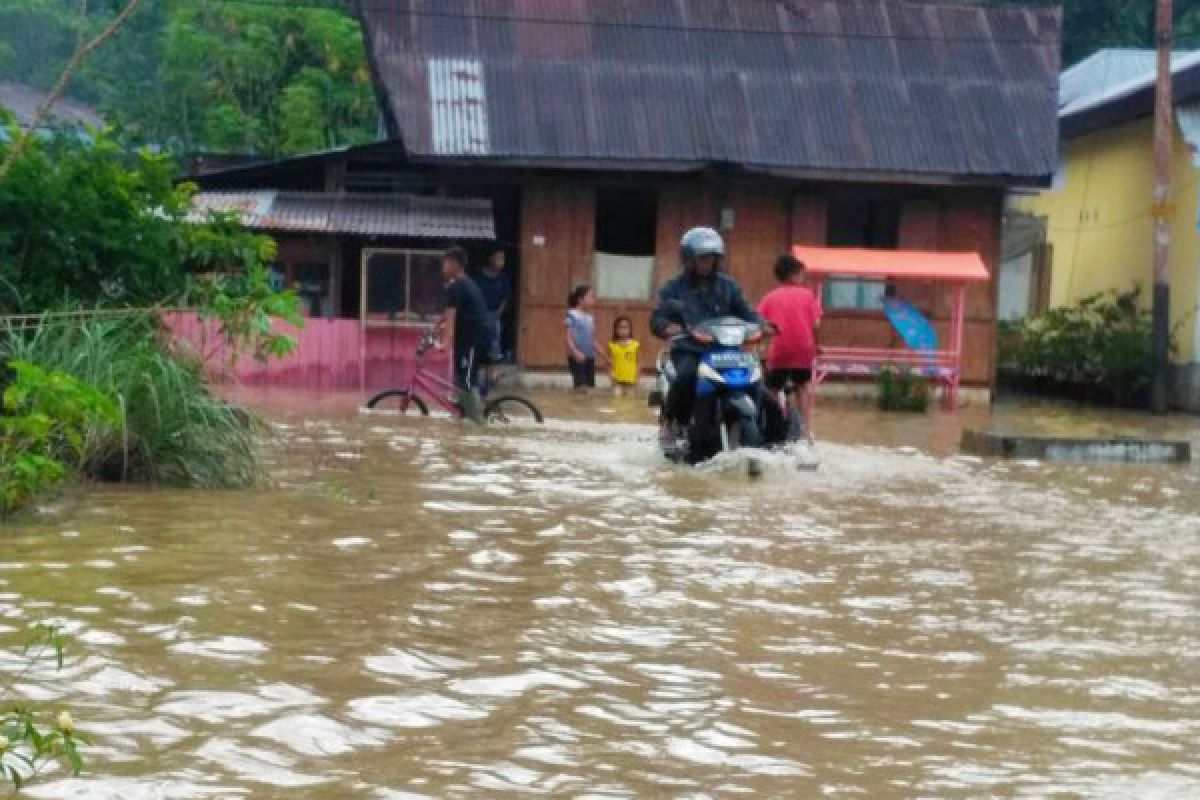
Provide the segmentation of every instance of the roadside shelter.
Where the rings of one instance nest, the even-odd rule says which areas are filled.
[[[901,342],[884,348],[873,343],[858,344],[848,337],[836,337],[834,343],[820,346],[814,369],[814,382],[819,385],[831,377],[860,378],[872,377],[889,368],[913,371],[944,387],[943,402],[948,409],[955,409],[963,374],[963,344],[968,287],[973,284],[985,284],[991,279],[986,266],[978,253],[902,251],[796,246],[793,254],[806,265],[806,274],[815,279],[818,292],[822,294],[829,283],[839,281],[872,282],[888,297],[903,301],[927,319],[941,320],[932,327],[938,343],[928,349],[907,347]]]

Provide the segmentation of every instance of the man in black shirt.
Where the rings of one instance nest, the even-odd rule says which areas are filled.
[[[467,259],[465,251],[458,247],[452,247],[442,256],[442,269],[445,282],[445,300],[447,309],[455,309],[453,365],[455,381],[460,388],[483,391],[484,366],[492,345],[494,326],[484,298],[478,286],[466,273]],[[447,319],[444,315],[438,324],[439,330],[443,330]]]

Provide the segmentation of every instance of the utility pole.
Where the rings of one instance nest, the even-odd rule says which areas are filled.
[[[1170,181],[1173,129],[1173,108],[1171,62],[1173,23],[1173,0],[1157,0],[1156,12],[1157,80],[1156,84],[1154,158],[1155,172],[1155,189],[1153,210],[1154,230],[1154,279],[1153,302],[1151,408],[1154,413],[1167,413],[1169,391],[1169,315]]]

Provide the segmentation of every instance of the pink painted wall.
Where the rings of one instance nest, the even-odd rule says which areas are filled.
[[[308,319],[303,329],[279,324],[275,330],[294,336],[298,342],[295,351],[285,358],[261,362],[246,356],[230,367],[227,349],[214,320],[200,320],[195,313],[170,313],[163,320],[174,337],[198,352],[216,380],[234,381],[251,386],[309,389],[361,389],[371,391],[402,385],[413,368],[414,353],[422,330],[414,327],[387,327],[366,329],[366,365],[362,370],[362,329],[359,321],[352,319]],[[434,351],[426,355],[425,367],[449,374],[449,351]]]

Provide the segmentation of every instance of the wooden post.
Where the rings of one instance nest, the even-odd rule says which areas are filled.
[[[1169,316],[1170,180],[1173,110],[1171,60],[1173,0],[1157,0],[1157,77],[1155,107],[1155,138],[1154,143],[1155,189],[1153,210],[1154,228],[1154,270],[1151,408],[1156,413],[1165,413],[1168,407],[1169,385]]]

